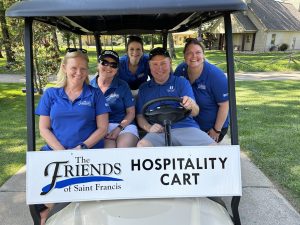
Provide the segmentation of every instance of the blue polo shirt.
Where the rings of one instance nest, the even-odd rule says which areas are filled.
[[[196,79],[192,86],[196,101],[200,108],[200,113],[194,118],[198,123],[203,131],[207,131],[213,127],[214,127],[219,107],[218,103],[228,101],[228,87],[227,78],[222,70],[211,64],[205,61],[203,70],[201,74],[198,79]],[[182,76],[188,79],[187,69],[188,65],[184,62],[177,66],[174,75],[177,76]],[[223,127],[224,128],[228,127],[229,121],[228,115]]]
[[[141,85],[138,93],[137,104],[137,114],[142,114],[142,108],[144,104],[151,100],[161,97],[179,97],[188,96],[195,99],[191,86],[187,80],[181,77],[176,77],[171,74],[168,80],[163,84],[157,84],[153,79]],[[187,118],[172,125],[171,128],[175,128],[194,127],[199,128],[198,124],[194,121],[192,116],[188,116]],[[175,108],[181,105],[177,102],[161,102],[153,105],[148,109],[152,109],[163,103],[174,105]]]
[[[63,87],[61,88],[48,88],[43,95],[36,109],[36,115],[50,116],[51,126],[51,130],[60,143],[67,149],[74,148],[84,141],[97,129],[96,116],[110,112],[110,109],[101,91],[89,85],[84,84],[82,93],[75,101],[70,101]],[[103,148],[103,139],[94,146],[91,148]],[[47,150],[51,150],[50,146],[47,145],[42,149]]]
[[[127,82],[130,87],[131,90],[137,90],[140,86],[142,83],[146,82],[148,78],[150,76],[149,61],[149,56],[144,54],[139,61],[137,70],[135,74],[132,74],[129,69],[129,56],[127,55],[120,57],[119,68],[117,77]]]
[[[112,123],[119,123],[123,120],[126,115],[126,109],[135,105],[135,102],[133,96],[129,87],[127,83],[126,82],[115,77],[112,82],[110,86],[106,91],[104,94],[106,100],[110,107],[111,111],[109,114],[109,122]],[[96,77],[92,79],[90,83],[94,87],[99,88],[97,81],[98,77],[98,74]]]

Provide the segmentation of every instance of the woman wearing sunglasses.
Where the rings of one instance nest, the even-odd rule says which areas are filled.
[[[136,125],[134,124],[135,112],[135,103],[130,89],[127,83],[115,76],[117,75],[119,63],[119,58],[118,54],[114,51],[110,50],[106,50],[99,56],[98,71],[98,75],[91,81],[91,85],[98,88],[103,92],[107,102],[111,108],[111,112],[109,114],[109,124],[108,133],[105,137],[105,148],[135,147],[137,143],[138,139],[138,133]]]
[[[144,54],[143,43],[142,39],[140,37],[136,36],[129,36],[127,43],[127,47],[126,52],[128,53],[120,58],[120,63],[118,77],[123,80],[127,82],[129,85],[131,90],[137,90],[141,84],[147,81],[150,74],[149,66],[148,61],[149,61],[148,57],[149,56]]]
[[[201,129],[209,134],[216,142],[220,142],[226,134],[228,129],[229,120],[228,116],[229,104],[228,96],[227,79],[223,71],[205,60],[204,51],[204,47],[196,38],[188,38],[183,51],[185,61],[177,66],[174,75],[182,76],[189,80],[192,86],[196,101],[200,108],[200,112],[195,118]]]
[[[57,87],[52,87],[47,89],[41,98],[36,110],[36,114],[40,116],[39,121],[39,130],[46,143],[41,150],[50,150],[81,149],[104,148],[104,143],[103,139],[107,132],[108,124],[108,113],[110,109],[107,105],[105,98],[101,91],[89,85],[88,74],[88,57],[85,49],[68,48],[66,54],[63,59],[57,77]],[[44,224],[52,204],[48,205],[36,205],[41,217],[41,224]]]

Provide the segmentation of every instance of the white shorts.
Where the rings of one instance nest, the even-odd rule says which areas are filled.
[[[139,138],[137,126],[132,124],[127,125],[124,129],[124,130],[121,131],[119,135],[125,133],[130,133]],[[119,125],[119,123],[109,123],[108,129],[108,133],[109,133]]]

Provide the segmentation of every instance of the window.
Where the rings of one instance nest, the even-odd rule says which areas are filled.
[[[246,42],[249,43],[250,43],[251,37],[252,36],[248,35],[246,37]]]
[[[275,45],[276,34],[272,34],[271,45]]]

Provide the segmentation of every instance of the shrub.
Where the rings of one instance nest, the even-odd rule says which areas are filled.
[[[288,48],[289,47],[288,44],[284,43],[280,45],[278,49],[280,51],[286,51]]]

